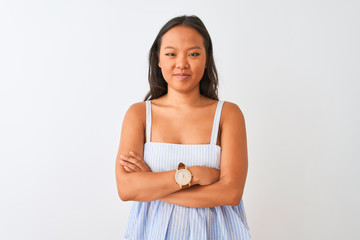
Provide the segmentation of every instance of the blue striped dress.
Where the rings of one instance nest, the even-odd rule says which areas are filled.
[[[194,208],[181,206],[165,202],[158,200],[147,202],[141,202],[133,201],[124,238],[131,240],[161,240],[165,239],[174,240],[218,240],[222,239],[227,240],[242,240],[249,239],[250,235],[243,203],[242,199],[238,206],[230,206],[230,205],[206,208]],[[151,128],[151,101],[146,101],[146,132],[147,140],[144,146],[144,160],[153,172],[171,171],[177,169],[179,162],[183,162],[187,166],[197,165],[220,169],[220,161],[221,147],[216,144],[220,118],[223,101],[219,101],[215,113],[210,144],[181,144],[150,142]]]

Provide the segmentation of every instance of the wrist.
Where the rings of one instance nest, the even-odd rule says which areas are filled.
[[[192,174],[191,185],[199,184],[198,174],[196,174],[198,168],[196,167],[198,166],[189,166],[191,167],[187,167],[191,174]]]

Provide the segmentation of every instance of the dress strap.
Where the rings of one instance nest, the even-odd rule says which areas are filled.
[[[152,101],[148,100],[146,102],[146,142],[150,142],[151,136],[151,119],[152,121],[151,116],[151,102]]]
[[[218,133],[220,120],[221,112],[224,101],[218,101],[218,103],[215,114],[213,122],[213,126],[212,131],[210,144],[215,145],[216,145]]]

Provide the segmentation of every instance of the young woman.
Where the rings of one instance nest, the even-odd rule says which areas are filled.
[[[248,167],[246,134],[244,116],[237,105],[229,102],[219,101],[217,96],[218,80],[213,54],[211,39],[202,21],[197,16],[182,16],[169,20],[159,32],[150,50],[149,59],[149,75],[150,91],[143,102],[132,104],[124,117],[119,149],[116,161],[116,178],[119,197],[124,201],[134,201],[131,210],[125,235],[126,239],[157,239],[190,239],[194,240],[211,239],[250,239],[242,198]]]

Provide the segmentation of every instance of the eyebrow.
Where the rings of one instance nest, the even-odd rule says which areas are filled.
[[[202,48],[199,46],[194,46],[192,47],[191,47],[187,50],[200,49]],[[175,48],[171,46],[168,46],[163,49],[175,49]]]

